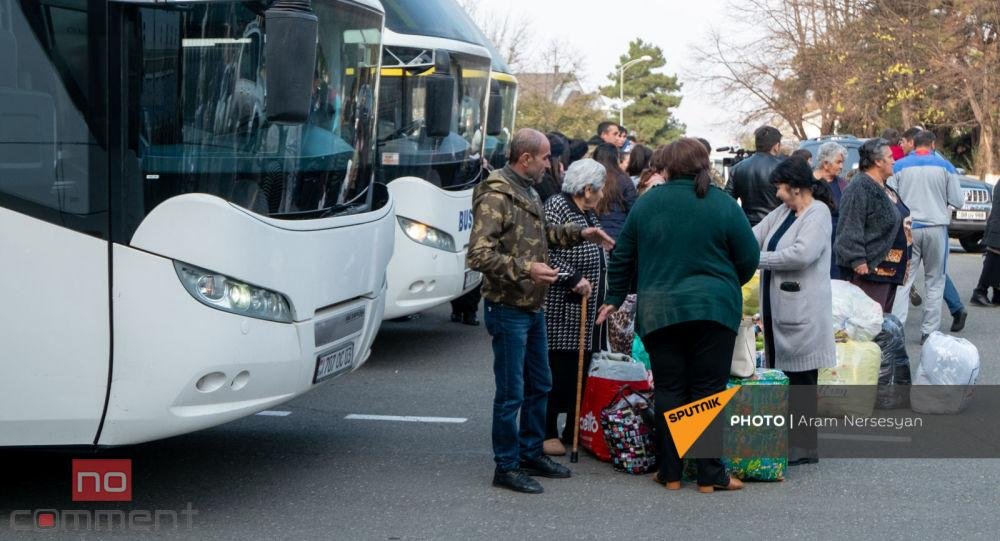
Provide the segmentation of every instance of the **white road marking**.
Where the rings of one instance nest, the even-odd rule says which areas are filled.
[[[457,424],[466,422],[467,418],[433,417],[407,416],[379,415],[355,414],[349,414],[344,419],[361,420],[394,421],[399,422],[441,423],[453,423]]]
[[[284,411],[266,410],[257,413],[256,415],[264,416],[285,417],[292,413],[289,411]]]

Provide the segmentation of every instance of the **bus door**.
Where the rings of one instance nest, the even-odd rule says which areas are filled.
[[[83,0],[48,0],[34,1],[0,0],[0,239],[0,446],[90,444],[95,441],[106,401],[110,364],[108,165],[105,108],[106,96],[95,66],[100,66],[99,36],[105,35],[103,13],[106,3]]]

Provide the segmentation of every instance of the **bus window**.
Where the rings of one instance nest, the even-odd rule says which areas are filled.
[[[92,175],[92,167],[99,167],[100,160],[92,161],[92,153],[102,156],[104,151],[96,142],[88,125],[88,117],[92,115],[86,93],[90,60],[87,0],[51,2],[12,2],[0,0],[0,42],[3,52],[0,62],[0,202],[3,206],[41,219],[101,236],[107,233],[106,219],[102,215],[107,209],[106,182],[102,175]]]

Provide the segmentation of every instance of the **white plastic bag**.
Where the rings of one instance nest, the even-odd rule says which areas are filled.
[[[911,406],[914,411],[921,413],[944,414],[956,414],[965,409],[971,399],[980,371],[980,358],[977,348],[968,340],[948,335],[935,331],[928,338],[921,349],[921,359],[911,391]]]
[[[863,290],[851,283],[840,280],[833,280],[831,284],[834,334],[846,333],[847,337],[855,341],[870,341],[882,331],[883,314],[881,305],[866,295]]]
[[[609,352],[595,352],[592,358],[589,376],[604,378],[609,380],[630,382],[646,380],[646,370],[644,365],[637,362],[627,355]]]

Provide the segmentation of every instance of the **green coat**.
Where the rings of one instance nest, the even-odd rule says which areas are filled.
[[[546,224],[541,199],[532,188],[530,180],[519,176],[508,166],[494,172],[475,188],[473,195],[473,225],[467,255],[468,268],[482,272],[484,277],[482,295],[487,300],[535,312],[544,304],[547,286],[536,284],[530,279],[530,265],[535,262],[548,263],[549,246],[571,247],[583,242],[582,227],[576,224]]]
[[[745,215],[734,199],[715,186],[711,186],[705,198],[697,198],[693,179],[678,178],[649,190],[632,208],[610,260],[609,268],[607,304],[620,305],[632,286],[634,276],[638,295],[637,330],[641,337],[667,326],[690,321],[715,321],[737,332],[742,315],[741,285],[750,280],[759,263],[759,247]]]

